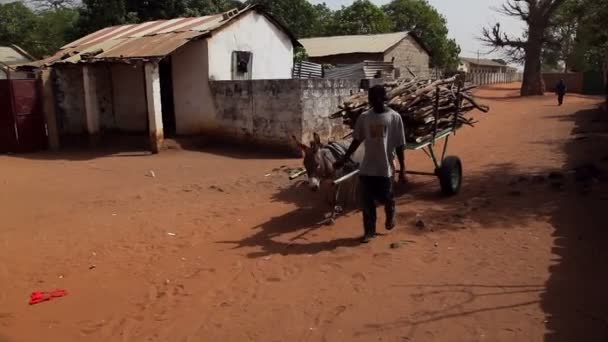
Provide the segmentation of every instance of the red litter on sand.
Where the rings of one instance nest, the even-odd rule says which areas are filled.
[[[66,296],[68,294],[66,290],[60,289],[59,289],[49,292],[34,292],[31,294],[29,304],[32,305],[37,304],[48,301],[52,299]]]

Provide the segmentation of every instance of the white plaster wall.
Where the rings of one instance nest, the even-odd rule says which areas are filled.
[[[231,80],[232,51],[248,51],[253,53],[252,79],[287,79],[291,78],[293,63],[293,44],[287,35],[264,16],[252,11],[233,23],[215,33],[208,40],[209,62],[209,75],[212,80]]]
[[[212,94],[210,88],[207,57],[207,41],[201,40],[191,42],[172,54],[172,66],[174,105],[176,124],[176,128],[177,134],[183,135],[196,134],[214,125],[215,111]]]
[[[116,123],[116,129],[126,132],[147,132],[147,108],[144,77],[143,67],[139,65],[113,64],[111,68],[113,90],[114,106],[114,115]]]

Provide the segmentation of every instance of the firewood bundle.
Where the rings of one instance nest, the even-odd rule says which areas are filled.
[[[432,80],[423,80],[419,79],[405,80],[384,84],[387,89],[388,105],[402,116],[406,132],[406,138],[408,142],[422,143],[432,140],[437,133],[452,129],[458,129],[464,125],[473,126],[475,122],[472,118],[467,118],[466,114],[476,108],[485,113],[489,111],[488,106],[478,104],[470,92],[476,86],[466,85],[456,76],[448,79]],[[342,118],[345,125],[353,129],[360,115],[370,109],[367,93],[363,92],[354,95],[347,99],[340,107],[340,111],[330,116],[335,119]]]

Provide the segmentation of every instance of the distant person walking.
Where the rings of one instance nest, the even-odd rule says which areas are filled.
[[[567,89],[566,85],[563,79],[560,79],[560,80],[556,86],[556,93],[558,97],[558,103],[560,107],[563,103],[565,95],[566,95]]]

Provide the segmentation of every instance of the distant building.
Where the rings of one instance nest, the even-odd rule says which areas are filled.
[[[516,72],[517,69],[510,67],[505,63],[499,61],[488,59],[471,58],[461,57],[460,60],[459,71],[470,73],[501,73]]]
[[[363,63],[369,61],[393,62],[398,74],[405,76],[409,75],[408,68],[419,77],[429,77],[430,69],[430,51],[415,34],[408,32],[398,32],[385,34],[323,37],[303,39],[299,40],[306,50],[310,60],[315,63],[335,65],[339,66]]]
[[[26,51],[15,45],[8,46],[0,46],[0,79],[4,79],[8,78],[8,73],[11,69],[11,78],[29,78],[29,74],[21,72],[17,72],[13,70],[12,66],[23,64],[31,62],[36,59],[26,52]]]

